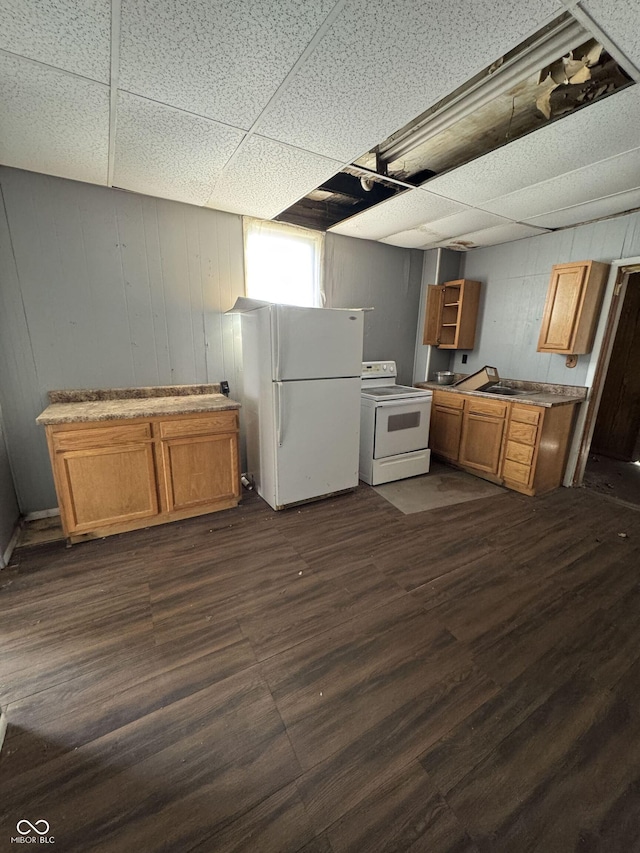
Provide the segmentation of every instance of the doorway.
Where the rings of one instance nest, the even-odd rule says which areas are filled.
[[[583,481],[584,486],[612,498],[640,508],[640,272],[634,272],[628,276],[606,375],[604,379]]]

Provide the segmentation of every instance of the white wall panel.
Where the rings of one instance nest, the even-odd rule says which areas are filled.
[[[292,0],[256,0],[250,3],[202,0],[157,0],[153,4],[142,0],[122,0],[121,24],[120,86],[124,89],[245,129],[250,127],[305,48],[334,4],[336,0],[309,0],[303,3]]]
[[[109,90],[107,86],[39,65],[18,57],[0,53],[0,163],[12,166],[104,185],[107,180],[109,123]]]
[[[114,185],[129,190],[204,206],[217,178],[244,136],[243,131],[132,95],[119,92],[118,99]]]
[[[207,206],[218,209],[268,219],[275,216],[339,171],[345,164],[254,135],[245,142],[224,171],[209,197]]]
[[[323,40],[270,111],[259,123],[259,133],[344,161],[352,160],[392,133],[512,48],[561,8],[557,0],[463,0],[454,5],[428,0],[354,0],[346,4]]]
[[[0,0],[0,48],[104,83],[109,83],[111,20],[111,0]]]

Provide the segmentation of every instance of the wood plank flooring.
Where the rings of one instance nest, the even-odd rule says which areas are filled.
[[[640,850],[640,513],[582,490],[561,490],[534,500],[512,493],[406,516],[367,486],[353,494],[276,514],[252,493],[238,509],[67,548],[58,543],[21,550],[0,577],[0,700],[10,724],[0,759],[0,849],[10,849],[18,820],[47,820],[58,851],[245,853],[399,853],[632,853]]]

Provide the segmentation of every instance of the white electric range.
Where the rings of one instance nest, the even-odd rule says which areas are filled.
[[[432,399],[432,391],[396,384],[397,369],[395,361],[373,361],[362,364],[360,450],[359,477],[370,486],[427,473],[430,465],[430,451],[428,447],[430,414]]]

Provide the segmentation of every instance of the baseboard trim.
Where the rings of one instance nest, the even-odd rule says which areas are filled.
[[[24,520],[27,522],[47,518],[58,516],[60,515],[60,509],[58,507],[54,508],[40,511],[31,512],[26,515]]]
[[[18,541],[21,529],[21,522],[17,522],[14,532],[10,540],[8,545],[3,554],[0,554],[0,569],[6,568],[9,564],[14,550]]]

